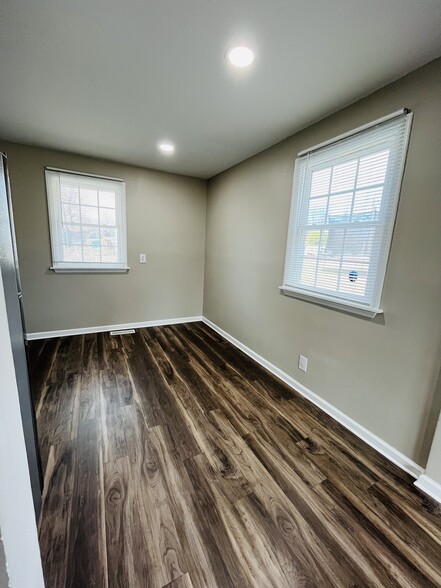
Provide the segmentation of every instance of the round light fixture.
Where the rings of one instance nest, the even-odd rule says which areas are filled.
[[[163,153],[169,155],[173,154],[175,151],[175,147],[172,143],[164,141],[158,144],[158,149]]]
[[[237,67],[243,68],[249,66],[254,60],[254,53],[247,47],[242,46],[238,46],[232,48],[227,51],[227,57],[231,64]]]

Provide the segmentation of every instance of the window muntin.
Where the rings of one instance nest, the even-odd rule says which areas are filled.
[[[54,270],[74,270],[78,271],[97,270],[115,271],[127,269],[125,207],[125,186],[123,181],[52,170],[46,170],[46,179]]]

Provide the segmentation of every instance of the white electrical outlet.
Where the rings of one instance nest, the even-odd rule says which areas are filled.
[[[144,253],[140,253],[139,256],[139,263],[144,264],[146,263],[146,254]]]
[[[307,372],[307,370],[308,358],[302,355],[299,355],[299,360],[298,365],[299,369],[305,372]]]

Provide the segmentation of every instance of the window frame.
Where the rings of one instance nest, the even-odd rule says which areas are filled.
[[[126,200],[125,183],[123,179],[104,176],[69,170],[51,167],[45,167],[45,181],[48,211],[51,248],[52,265],[48,268],[57,273],[126,273],[130,269],[127,262],[127,236],[126,213]],[[87,178],[91,179],[96,187],[100,184],[103,188],[110,187],[115,191],[115,227],[109,225],[107,228],[116,228],[118,236],[118,262],[109,262],[95,261],[87,262],[83,261],[79,262],[67,261],[56,259],[58,251],[62,251],[63,243],[63,228],[62,209],[61,191],[54,195],[50,187],[51,182],[56,174],[61,181],[62,176],[71,176],[78,179],[78,184],[87,185]],[[92,223],[74,223],[81,227],[86,226],[95,227],[99,231],[102,226],[98,216],[98,224]],[[97,208],[100,208],[98,203]]]
[[[391,247],[408,148],[413,115],[408,109],[403,109],[298,153],[295,164],[284,268],[283,284],[280,288],[282,294],[370,318],[383,313],[380,305]],[[355,300],[353,295],[335,292],[316,285],[301,287],[299,277],[303,266],[294,269],[296,279],[292,279],[296,248],[302,247],[301,231],[306,230],[305,214],[308,215],[311,194],[310,187],[305,187],[305,183],[311,180],[314,167],[305,163],[305,157],[308,153],[320,151],[355,136],[401,117],[405,117],[402,148],[400,152],[396,151],[394,155],[397,160],[393,163],[388,162],[383,188],[383,192],[388,189],[392,212],[389,222],[381,225],[382,233],[374,277],[368,276],[371,295],[370,300]],[[395,172],[398,178],[395,184],[391,184],[390,169],[391,164],[396,166]],[[329,158],[331,169],[343,160],[337,153],[334,158]],[[309,225],[312,229],[317,226],[319,230],[326,230],[326,227],[333,227],[327,221],[319,225]],[[361,228],[351,220],[339,226],[347,230],[353,224],[354,228]],[[381,151],[381,141],[372,149],[373,153]],[[353,208],[356,188],[354,183],[352,202]],[[357,156],[358,165],[364,154]],[[328,192],[328,205],[332,194]],[[320,160],[315,164],[320,170]],[[340,228],[336,223],[335,228]],[[295,286],[289,284],[295,282]]]

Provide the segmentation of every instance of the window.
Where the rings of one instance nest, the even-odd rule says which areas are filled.
[[[104,178],[49,168],[45,171],[49,214],[53,265],[51,269],[57,272],[67,272],[108,271],[112,272],[127,271],[125,203],[125,183],[121,180]]]
[[[371,317],[380,312],[381,295],[397,208],[412,116],[406,109],[359,129],[301,153],[296,159],[290,220],[282,291],[286,294]]]

